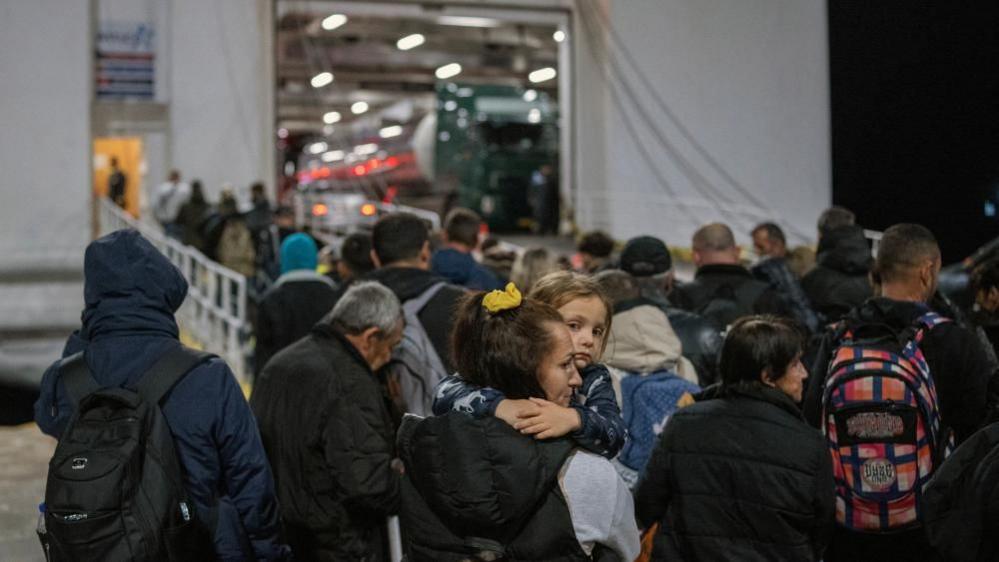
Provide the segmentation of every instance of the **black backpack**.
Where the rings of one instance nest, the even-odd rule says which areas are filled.
[[[67,392],[76,405],[76,411],[61,437],[50,462],[45,495],[45,533],[41,537],[48,561],[151,561],[198,560],[215,557],[210,538],[196,521],[193,503],[188,497],[173,438],[159,404],[192,368],[214,356],[181,346],[168,352],[145,373],[135,388],[100,388],[87,367],[82,352],[66,358],[60,363],[60,372]]]

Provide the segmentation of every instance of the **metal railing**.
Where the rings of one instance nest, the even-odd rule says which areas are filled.
[[[98,218],[101,236],[125,228],[132,228],[140,232],[180,270],[189,284],[188,295],[176,316],[179,325],[186,334],[205,350],[216,354],[225,359],[241,384],[248,381],[246,337],[248,331],[247,312],[247,281],[246,277],[211,260],[199,251],[165,235],[159,226],[135,219],[106,198],[100,198]]]

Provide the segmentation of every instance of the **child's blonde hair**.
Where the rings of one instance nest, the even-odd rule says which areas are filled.
[[[605,324],[606,333],[610,332],[613,315],[613,305],[602,288],[592,277],[569,271],[557,271],[540,278],[530,290],[529,297],[549,305],[557,309],[574,300],[586,298],[598,298],[606,310]],[[602,354],[608,338],[604,337],[601,349]]]

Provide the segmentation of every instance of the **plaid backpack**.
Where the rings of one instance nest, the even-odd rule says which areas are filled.
[[[921,523],[920,501],[924,488],[933,473],[953,447],[953,436],[941,426],[936,392],[931,374],[919,345],[926,333],[934,327],[950,320],[932,312],[925,312],[909,327],[900,333],[885,325],[839,325],[837,336],[838,345],[830,362],[822,401],[824,432],[832,459],[836,492],[836,518],[839,525],[851,530],[876,533],[894,531],[917,526]]]

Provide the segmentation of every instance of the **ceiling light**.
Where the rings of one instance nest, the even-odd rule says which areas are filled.
[[[329,124],[333,124],[339,122],[341,119],[341,114],[336,111],[331,111],[323,114],[323,119],[324,123]]]
[[[533,108],[528,112],[527,119],[529,123],[539,123],[541,119],[541,111],[537,108]]]
[[[565,32],[561,30],[558,30],[553,33],[553,39],[557,42],[561,43],[565,40],[566,36]]]
[[[453,16],[441,16],[436,19],[438,24],[444,25],[468,27],[477,27],[488,28],[499,26],[499,21],[495,19],[479,17]]]
[[[416,33],[403,37],[397,41],[397,48],[401,50],[407,50],[412,49],[421,45],[425,42],[425,38],[422,34]]]
[[[522,97],[525,102],[532,102],[536,100],[538,96],[537,91],[533,89],[530,89],[525,91]]]
[[[557,74],[556,70],[550,66],[545,68],[539,69],[532,72],[527,76],[531,83],[536,83],[543,82],[555,78]]]
[[[462,69],[461,65],[457,63],[452,63],[439,67],[435,72],[435,76],[439,79],[444,80],[455,76],[461,73]]]
[[[398,136],[402,134],[403,130],[402,126],[394,125],[396,126],[391,126],[380,129],[379,134],[382,138],[390,138]]]
[[[378,145],[374,143],[370,143],[366,144],[360,145],[354,147],[354,153],[358,155],[363,156],[373,154],[378,151]]]
[[[330,31],[342,26],[347,23],[348,19],[346,15],[340,14],[333,14],[322,20],[322,24],[323,29]]]
[[[362,114],[368,111],[369,107],[368,103],[363,101],[358,101],[351,105],[351,112],[354,114]]]
[[[334,75],[330,72],[323,72],[314,76],[311,80],[311,85],[315,88],[320,88],[326,86],[334,81]]]
[[[311,154],[318,154],[327,151],[328,147],[327,143],[323,142],[317,142],[311,144],[308,149]]]
[[[325,162],[329,163],[330,162],[339,161],[344,159],[345,153],[340,150],[333,150],[322,154],[321,159]]]

